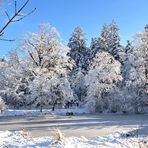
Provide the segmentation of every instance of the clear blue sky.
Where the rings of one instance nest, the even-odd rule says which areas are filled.
[[[15,24],[11,24],[7,29],[5,33],[5,37],[11,38],[15,38],[16,41],[12,43],[4,42],[0,41],[0,56],[5,55],[8,51],[17,47],[22,35],[30,30],[32,32],[37,31],[39,24],[44,23],[48,23],[55,26],[60,33],[64,41],[67,42],[68,39],[75,26],[81,26],[86,34],[89,43],[91,38],[92,37],[99,36],[103,23],[110,23],[114,19],[117,23],[120,29],[120,33],[122,40],[122,44],[125,44],[127,39],[131,39],[135,32],[143,31],[143,27],[148,23],[148,0],[30,0],[29,4],[25,10],[27,12],[35,7],[37,8],[36,12],[23,20]],[[3,17],[2,9],[0,12],[1,22],[0,26],[6,21]],[[5,7],[8,9],[13,5]],[[10,0],[4,0],[7,1],[12,1]],[[23,0],[20,1],[23,2]]]

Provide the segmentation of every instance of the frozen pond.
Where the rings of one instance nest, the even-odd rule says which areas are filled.
[[[0,131],[11,130],[20,130],[24,128],[28,130],[31,134],[33,137],[46,136],[52,136],[54,132],[55,129],[59,129],[63,132],[66,137],[73,136],[84,136],[88,138],[90,138],[98,136],[103,136],[117,132],[128,131],[140,127],[139,134],[141,134],[148,135],[148,115],[130,115],[108,114],[96,114],[92,115],[88,114],[71,116],[57,115],[51,115],[47,114],[49,115],[37,115],[27,116],[5,117],[0,117]]]

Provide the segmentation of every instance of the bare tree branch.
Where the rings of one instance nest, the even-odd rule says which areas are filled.
[[[34,12],[36,9],[35,7],[33,10],[26,14],[21,14],[21,11],[25,8],[29,1],[30,0],[26,0],[26,1],[17,11],[17,1],[15,1],[14,7],[15,11],[14,9],[14,14],[11,18],[10,15],[6,12],[5,12],[8,19],[8,21],[2,28],[1,30],[0,28],[0,36],[1,38],[4,34],[4,30],[8,27],[9,24],[13,22],[17,22],[23,19]],[[14,41],[12,40],[4,39],[0,38],[0,40],[7,41]],[[19,17],[21,18],[18,18]]]
[[[32,13],[37,9],[35,8],[30,12],[29,13],[22,15],[24,16],[20,15],[18,16],[23,16],[21,18],[11,21],[13,22],[17,22],[23,19]]]

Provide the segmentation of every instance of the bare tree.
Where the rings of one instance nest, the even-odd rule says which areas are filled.
[[[7,39],[3,38],[4,32],[5,30],[10,24],[11,23],[19,22],[20,21],[29,15],[33,13],[36,9],[37,8],[35,8],[29,12],[25,13],[22,13],[23,9],[25,8],[29,1],[30,0],[25,0],[25,2],[20,6],[21,7],[17,9],[17,1],[15,0],[14,5],[14,10],[13,15],[9,16],[11,15],[6,11],[5,12],[7,19],[8,17],[8,22],[7,20],[6,24],[3,25],[1,29],[0,27],[0,40],[7,41],[15,41],[11,39]],[[2,0],[0,0],[0,5],[2,2]]]

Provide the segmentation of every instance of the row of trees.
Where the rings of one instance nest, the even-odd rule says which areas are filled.
[[[121,111],[122,112],[133,112],[140,113],[145,112],[145,107],[147,106],[148,100],[147,94],[148,92],[147,82],[148,74],[148,25],[146,25],[143,32],[137,33],[135,35],[132,42],[128,41],[125,47],[120,44],[120,40],[119,29],[116,23],[114,21],[110,24],[105,24],[102,29],[101,34],[99,37],[92,38],[91,44],[90,48],[86,46],[86,40],[83,32],[81,28],[77,27],[74,31],[69,41],[68,45],[70,48],[70,57],[75,61],[76,65],[74,69],[77,69],[77,73],[72,72],[72,75],[75,75],[72,82],[76,82],[76,77],[82,80],[75,83],[74,91],[77,95],[80,100],[83,98],[87,107],[92,111],[99,111],[101,112],[105,110],[113,112]]]
[[[136,34],[132,42],[129,41],[125,47],[120,44],[120,39],[119,30],[117,25],[114,21],[110,24],[105,24],[102,29],[101,35],[92,39],[90,47],[87,46],[86,41],[85,34],[80,27],[76,27],[69,40],[67,46],[63,44],[55,27],[45,25],[41,25],[38,33],[31,33],[27,34],[18,49],[10,52],[6,59],[1,59],[0,66],[0,95],[6,103],[9,106],[17,108],[22,107],[26,108],[29,107],[36,107],[43,106],[47,107],[51,105],[59,104],[63,106],[70,102],[77,102],[81,106],[85,106],[92,112],[98,111],[101,112],[105,111],[114,112],[123,112],[144,113],[148,104],[147,92],[148,92],[147,84],[148,68],[147,58],[148,50],[148,26],[147,24],[144,31]]]

